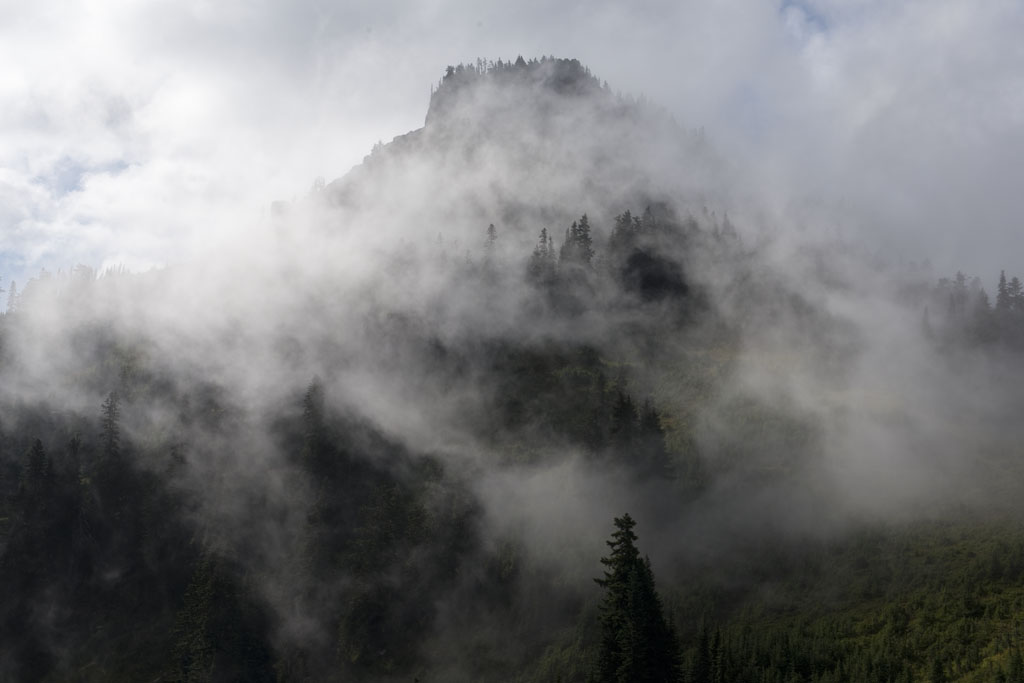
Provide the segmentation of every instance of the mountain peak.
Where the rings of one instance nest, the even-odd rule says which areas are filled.
[[[448,235],[497,221],[524,232],[589,211],[601,216],[615,216],[625,208],[708,194],[703,191],[713,166],[700,138],[688,134],[663,110],[645,101],[615,94],[577,59],[519,57],[513,61],[485,61],[448,67],[431,93],[425,126],[376,146],[362,164],[328,186],[331,201],[347,207],[389,207],[388,221],[422,222],[429,213],[447,227]],[[393,197],[408,197],[409,216],[398,215]]]
[[[550,57],[526,60],[519,55],[515,61],[490,61],[479,59],[474,63],[447,67],[436,88],[432,89],[431,98],[426,119],[427,126],[436,121],[447,120],[468,92],[487,87],[506,88],[525,88],[537,92],[569,97],[595,94],[603,90],[601,82],[579,60]]]

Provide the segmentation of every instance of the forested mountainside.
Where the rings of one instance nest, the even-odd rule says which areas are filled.
[[[10,294],[0,333],[0,681],[1016,681],[1024,679],[1019,627],[1024,608],[1021,387],[1024,310],[1019,279],[1001,276],[992,306],[979,279],[936,277],[923,266],[878,264],[856,250],[782,245],[727,214],[726,172],[709,144],[648,104],[615,95],[576,61],[548,58],[450,67],[433,92],[425,127],[379,147],[356,170],[288,205],[203,259],[145,273],[44,273]]]

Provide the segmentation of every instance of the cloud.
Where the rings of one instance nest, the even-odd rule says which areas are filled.
[[[825,17],[830,29],[806,39],[799,61],[808,77],[794,102],[779,105],[786,113],[765,156],[787,161],[792,196],[817,194],[852,207],[856,227],[881,244],[888,238],[916,258],[932,256],[947,269],[961,267],[994,280],[1001,255],[1014,239],[1013,193],[1006,179],[1022,175],[1020,76],[1024,58],[1017,39],[1024,14],[1009,2],[974,8],[955,3],[853,4],[819,3],[815,10]]]
[[[785,224],[796,222],[809,203],[824,209],[802,220],[828,231],[843,229],[916,258],[928,256],[946,269],[960,267],[992,279],[1008,253],[1020,252],[1014,179],[1023,176],[1024,50],[1019,44],[1024,12],[1016,2],[998,2],[969,7],[957,2],[764,2],[584,4],[431,2],[336,6],[308,0],[296,3],[51,3],[4,8],[3,59],[10,66],[1,78],[0,176],[4,183],[0,252],[20,255],[13,266],[20,278],[85,259],[94,265],[124,254],[143,262],[168,263],[182,258],[181,245],[223,223],[239,230],[273,200],[303,194],[316,176],[339,177],[373,145],[421,125],[429,88],[447,64],[474,59],[554,54],[577,57],[617,89],[660,101],[686,126],[703,127],[746,177],[745,186]]]

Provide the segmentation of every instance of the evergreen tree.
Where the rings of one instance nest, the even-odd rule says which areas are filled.
[[[1024,309],[1024,287],[1018,277],[1014,276],[1009,282],[1006,288],[1007,296],[1010,310],[1020,311]]]
[[[965,310],[968,297],[967,282],[965,274],[958,270],[954,278],[950,298],[950,318],[963,317]]]
[[[555,255],[552,240],[546,228],[542,228],[537,244],[534,249],[528,265],[528,275],[533,282],[539,284],[550,284],[555,274]]]
[[[611,437],[612,443],[620,447],[626,446],[634,439],[637,429],[637,415],[634,403],[629,395],[620,389],[617,393],[611,411]]]
[[[1005,271],[1001,271],[997,287],[996,310],[1002,312],[1010,309],[1010,298],[1009,298],[1007,281],[1005,275]]]
[[[974,308],[976,312],[987,312],[991,311],[991,304],[989,296],[984,288],[979,288],[974,295]]]
[[[606,568],[603,578],[594,580],[605,589],[600,616],[602,630],[601,641],[593,678],[598,683],[655,683],[676,681],[678,677],[678,648],[675,637],[664,616],[660,599],[657,594],[649,560],[640,556],[635,544],[637,537],[633,532],[634,520],[626,514],[614,520],[616,530],[607,543],[611,551],[609,556],[601,559]]]
[[[643,214],[640,225],[642,229],[649,232],[655,230],[658,226],[657,221],[650,206],[647,206]]]
[[[636,225],[630,211],[628,210],[621,214],[615,217],[615,223],[608,244],[608,251],[615,257],[621,258],[628,253],[629,249],[633,246],[634,238],[636,231]]]
[[[724,648],[720,629],[716,629],[714,636],[711,642],[710,653],[711,676],[710,679],[711,683],[724,683],[725,679],[724,654]]]
[[[537,246],[534,251],[534,255],[545,261],[549,260],[550,257],[549,252],[549,238],[547,228],[542,228],[539,237],[539,241]]]
[[[273,670],[271,650],[264,637],[268,627],[265,612],[253,598],[249,589],[221,560],[207,552],[199,561],[184,597],[184,603],[177,616],[174,631],[175,641],[170,679],[180,681],[231,681],[244,682],[277,680]]]
[[[583,214],[578,225],[576,243],[576,257],[579,263],[586,266],[590,265],[594,255],[593,242],[587,214]]]
[[[993,341],[996,337],[996,331],[993,325],[993,313],[988,295],[984,288],[979,288],[974,295],[974,300],[972,306],[972,319],[974,337],[977,341],[986,342]]]
[[[559,251],[559,262],[564,264],[574,260],[574,254],[575,244],[578,232],[578,223],[575,220],[566,230],[562,245]]]
[[[578,222],[574,221],[566,231],[565,238],[559,252],[559,262],[567,264],[574,264],[584,266],[589,266],[594,255],[593,242],[588,218],[585,213]]]
[[[613,519],[616,530],[607,544],[612,552],[600,561],[605,566],[604,579],[594,579],[606,591],[601,607],[602,634],[595,676],[596,683],[616,683],[622,680],[618,674],[624,657],[622,637],[628,631],[628,592],[630,577],[639,559],[639,554],[635,546],[636,536],[632,530],[636,523],[627,512],[623,517]]]
[[[47,457],[43,446],[41,440],[37,439],[34,442],[28,457],[28,461],[25,473],[25,487],[32,491],[36,491],[44,486],[44,482],[50,478],[51,470],[51,464]]]
[[[671,459],[665,446],[664,435],[659,414],[651,400],[646,398],[638,412],[638,435],[636,447],[639,473],[649,476],[668,477],[672,476],[672,468]]]
[[[702,624],[699,636],[696,655],[690,675],[690,683],[711,683],[712,679],[712,663],[711,646],[709,632],[706,622]]]
[[[108,457],[115,458],[120,455],[120,441],[119,420],[120,412],[118,395],[116,391],[110,393],[102,405],[101,420],[101,431],[104,454]]]

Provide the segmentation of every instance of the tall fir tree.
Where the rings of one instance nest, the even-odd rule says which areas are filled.
[[[1010,311],[1011,310],[1019,311],[1024,310],[1024,287],[1018,277],[1013,276],[1007,285],[1006,290],[1008,301]]]
[[[576,257],[579,263],[586,266],[590,265],[594,256],[593,241],[588,218],[585,213],[581,217],[578,225],[576,243]]]
[[[712,683],[712,660],[710,636],[709,630],[706,622],[703,622],[699,633],[696,656],[694,657],[690,672],[690,683]]]
[[[620,257],[628,252],[633,244],[636,231],[633,218],[630,211],[626,210],[624,213],[615,217],[615,224],[608,242],[608,251],[614,255]]]
[[[1006,278],[1005,271],[1001,271],[997,287],[997,293],[995,310],[1002,312],[1010,309],[1010,300],[1007,287],[1008,287]]]
[[[532,281],[537,284],[550,284],[555,274],[555,255],[552,240],[546,228],[542,228],[539,237],[538,242],[533,251],[527,268],[528,274]]]
[[[574,260],[574,254],[575,244],[578,232],[578,223],[575,220],[566,230],[563,241],[559,251],[559,262],[564,264]]]
[[[579,221],[574,221],[566,231],[565,238],[559,252],[559,263],[585,266],[590,266],[594,255],[593,240],[587,215],[583,214]]]
[[[608,543],[610,555],[600,560],[606,567],[603,578],[594,580],[605,589],[600,616],[602,634],[593,676],[594,683],[669,683],[679,680],[679,653],[675,635],[665,618],[648,558],[641,558],[635,544],[637,538],[633,531],[635,522],[628,513],[613,521],[616,529]]]

